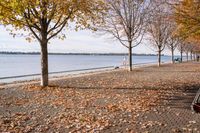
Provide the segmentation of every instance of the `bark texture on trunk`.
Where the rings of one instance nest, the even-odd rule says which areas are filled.
[[[132,71],[132,42],[129,42],[129,71]]]
[[[172,64],[174,64],[174,49],[172,47],[171,52],[172,55],[171,60]]]
[[[162,66],[161,65],[161,50],[159,50],[158,53],[158,67]]]
[[[183,51],[179,52],[181,53],[181,62],[183,62]]]
[[[193,59],[193,53],[191,51],[190,56],[191,62]]]
[[[48,44],[46,40],[42,40],[41,43],[41,86],[45,87],[48,86],[48,47],[47,43]]]

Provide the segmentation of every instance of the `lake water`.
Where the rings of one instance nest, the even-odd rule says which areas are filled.
[[[64,71],[75,70],[93,68],[101,67],[114,66],[119,66],[123,64],[123,61],[125,57],[125,56],[102,55],[49,55],[49,72],[55,72]],[[24,75],[35,74],[39,74],[41,70],[40,69],[40,55],[12,55],[0,54],[0,78],[4,77],[8,77]],[[133,56],[133,62],[134,64],[143,63],[148,63],[157,62],[157,56]],[[162,56],[162,62],[169,62],[172,58],[169,56]]]

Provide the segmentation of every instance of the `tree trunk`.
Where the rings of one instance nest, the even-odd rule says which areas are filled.
[[[196,55],[195,57],[196,54],[194,52],[193,56],[193,60],[196,61]]]
[[[188,51],[186,54],[187,58],[187,63],[189,59],[188,58]]]
[[[181,53],[181,64],[183,61],[183,51],[179,52]]]
[[[193,55],[191,51],[190,56],[191,62],[193,59]]]
[[[171,51],[172,57],[171,56],[172,64],[174,64],[174,49],[172,47]]]
[[[48,43],[45,39],[43,41],[42,39],[40,46],[41,44],[41,86],[45,87],[48,86]]]
[[[132,42],[129,42],[129,71],[132,71]]]
[[[161,65],[161,50],[159,50],[158,53],[158,67],[162,66]]]

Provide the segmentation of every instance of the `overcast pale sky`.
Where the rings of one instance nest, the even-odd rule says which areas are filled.
[[[102,37],[89,31],[77,31],[79,32],[72,31],[68,31],[66,35],[67,38],[64,40],[52,39],[49,45],[49,52],[64,53],[124,53],[128,51],[127,48],[126,48],[117,42],[107,38]],[[13,38],[6,29],[5,27],[1,26],[0,27],[0,51],[5,51],[26,52],[38,52],[41,50],[37,41],[34,41],[30,43],[26,41],[24,37],[17,37]],[[155,53],[150,47],[152,46],[146,44],[142,44],[133,49],[133,53]],[[164,54],[170,54],[169,50],[165,50]]]

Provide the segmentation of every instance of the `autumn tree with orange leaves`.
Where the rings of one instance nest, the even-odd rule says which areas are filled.
[[[190,45],[191,43],[191,46],[188,46],[190,50],[190,52],[191,53],[197,53],[199,52],[199,48],[200,34],[200,1],[194,0],[185,0],[181,1],[177,4],[174,6],[176,10],[175,15],[175,19],[178,25],[178,33],[182,38],[186,38],[187,42],[189,42]],[[195,49],[193,50],[190,49]],[[196,48],[193,48],[194,47]]]
[[[61,38],[66,36],[61,32],[68,27],[71,21],[74,24],[76,29],[91,27],[90,26],[95,19],[95,23],[98,23],[97,19],[99,14],[103,9],[104,2],[101,0],[0,0],[0,23],[6,26],[12,26],[14,29],[14,31],[19,30],[23,30],[28,32],[29,34],[28,40],[32,39],[36,39],[40,43],[41,49],[41,69],[42,73],[41,80],[41,86],[48,86],[48,44],[50,40],[56,37]]]
[[[180,2],[175,6],[176,10],[175,17],[176,21],[179,25],[178,26],[179,30],[179,34],[185,37],[195,37],[200,36],[200,5],[200,1],[194,0],[184,0]]]

